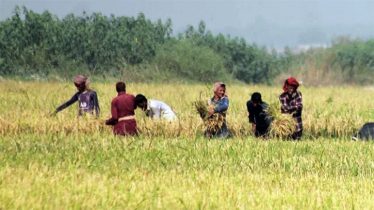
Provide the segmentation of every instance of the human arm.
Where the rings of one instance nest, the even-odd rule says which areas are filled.
[[[251,100],[247,102],[247,110],[249,114],[249,121],[250,123],[254,123],[255,122],[254,119],[254,113],[255,109],[254,111],[254,106]]]
[[[60,106],[55,110],[55,113],[57,113],[68,107],[72,104],[76,102],[77,100],[78,102],[78,98],[79,92],[77,92],[71,99]]]
[[[208,111],[207,116],[209,118],[211,116],[215,113],[214,109],[212,109]]]
[[[292,111],[292,107],[287,104],[287,96],[288,98],[287,94],[282,94],[279,96],[279,100],[281,104],[281,109],[282,113],[291,113]]]
[[[217,107],[213,109],[209,110],[208,109],[207,117],[209,117],[215,113],[223,112],[227,111],[229,105],[229,101],[228,98],[225,98],[223,99],[219,102]]]
[[[255,111],[254,106],[251,100],[249,100],[246,105],[247,105],[247,110],[249,114],[249,121],[252,126],[252,132],[254,133],[256,129],[255,118],[254,120],[255,115],[254,113]]]
[[[163,112],[161,107],[159,107],[158,106],[157,111],[155,114],[157,117],[157,119],[162,119],[163,116],[162,115]]]
[[[295,104],[294,111],[297,113],[301,113],[301,112],[303,108],[302,97],[302,95],[299,91],[295,99]]]
[[[100,108],[97,94],[94,90],[93,95],[93,100],[95,112],[97,117],[99,117],[100,113]]]
[[[162,112],[163,110],[162,103],[158,101],[154,100],[149,100],[147,106],[148,104],[149,110],[149,117],[153,119],[161,119],[162,117]]]
[[[214,113],[227,111],[227,110],[229,106],[229,100],[228,98],[224,98],[217,104],[219,104],[218,107],[217,107],[213,109],[214,111]]]
[[[113,125],[117,124],[118,120],[118,114],[117,110],[116,101],[114,98],[111,103],[111,113],[112,117],[111,118],[107,120],[105,124],[108,125]]]

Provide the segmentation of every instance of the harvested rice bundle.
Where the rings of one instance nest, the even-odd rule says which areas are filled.
[[[202,100],[198,100],[198,101],[193,102],[193,104],[195,107],[197,111],[200,115],[201,118],[204,119],[208,113],[208,108],[206,104],[207,103]]]
[[[215,113],[209,117],[207,117],[208,111],[208,110],[213,109],[217,106],[213,104],[210,104],[208,107],[207,104],[209,104],[201,100],[194,102],[193,103],[197,111],[200,115],[200,116],[203,120],[207,131],[212,133],[216,133],[220,131],[224,122],[224,117],[225,111],[222,115],[222,113]]]
[[[278,138],[282,139],[291,137],[292,135],[296,130],[296,122],[292,116],[292,114],[285,114],[281,113],[281,109],[280,108],[281,106],[279,102],[275,103],[274,103],[268,107],[269,108],[264,111],[267,113],[268,117],[272,119],[272,123],[270,124],[269,131],[269,136],[273,138]]]
[[[222,114],[218,113],[214,113],[213,115],[208,118],[205,119],[205,124],[208,132],[213,133],[218,133],[221,129],[223,125],[224,121],[224,116]]]

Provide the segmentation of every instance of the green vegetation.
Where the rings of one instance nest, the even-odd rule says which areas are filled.
[[[235,37],[225,36],[221,34],[213,35],[206,27],[205,23],[201,21],[197,29],[191,26],[183,33],[173,36],[172,20],[168,19],[164,24],[160,19],[153,23],[140,13],[137,18],[131,17],[116,17],[112,15],[108,17],[98,13],[80,16],[69,15],[61,20],[47,11],[42,14],[38,14],[25,8],[16,7],[13,16],[5,21],[0,22],[0,76],[26,78],[33,76],[44,78],[49,78],[53,75],[65,79],[79,72],[90,76],[109,77],[127,76],[132,81],[141,82],[177,80],[183,81],[207,82],[223,79],[234,81],[235,79],[246,83],[257,84],[270,84],[281,81],[287,76],[292,75],[311,85],[326,84],[373,84],[373,78],[369,76],[374,72],[374,40],[361,41],[342,37],[334,41],[333,47],[325,49],[312,49],[300,54],[293,54],[287,47],[283,55],[274,51],[269,53],[267,49],[259,47],[255,44],[249,45],[246,40]]]
[[[15,76],[26,78],[33,75],[43,78],[48,78],[54,75],[64,78],[69,78],[78,72],[86,75],[111,77],[126,76],[132,81],[140,82],[178,80],[202,82],[224,79],[228,80],[235,79],[248,83],[255,83],[270,84],[282,81],[286,76],[293,75],[308,84],[314,85],[323,84],[372,84],[373,80],[371,76],[374,70],[374,40],[361,41],[342,37],[334,41],[333,46],[326,49],[312,49],[300,54],[293,54],[288,47],[283,55],[275,52],[269,53],[266,48],[259,48],[256,44],[250,45],[244,39],[234,38],[220,34],[215,36],[207,29],[203,20],[199,25],[198,30],[191,26],[183,33],[172,37],[172,22],[169,18],[164,24],[161,20],[153,23],[142,14],[137,17],[116,17],[112,15],[108,17],[98,13],[77,17],[71,14],[60,20],[47,11],[40,15],[25,8],[15,7],[13,18],[0,22],[0,75],[10,77]]]
[[[372,205],[374,169],[373,164],[373,144],[364,142],[353,142],[328,140],[306,141],[302,142],[258,141],[252,138],[240,139],[232,139],[228,141],[211,141],[204,139],[173,138],[169,139],[160,138],[120,139],[100,134],[84,135],[65,135],[46,134],[37,136],[31,135],[1,137],[0,146],[0,208],[7,209],[167,209],[370,209]]]
[[[23,8],[16,7],[12,18],[0,23],[0,57],[3,61],[0,66],[0,74],[4,76],[12,76],[28,77],[35,74],[42,77],[47,77],[52,74],[61,76],[66,78],[77,72],[83,73],[87,75],[105,75],[110,76],[128,74],[132,75],[134,80],[144,80],[136,70],[144,71],[144,67],[150,68],[151,77],[159,77],[159,71],[166,75],[176,75],[180,79],[190,79],[198,81],[207,81],[234,77],[247,82],[260,82],[267,81],[273,76],[268,73],[270,55],[266,54],[264,49],[259,49],[255,46],[248,45],[243,39],[225,37],[221,34],[213,36],[209,31],[205,31],[205,25],[202,21],[197,32],[192,26],[183,34],[172,37],[172,23],[170,19],[164,23],[160,20],[154,23],[147,19],[143,13],[136,18],[132,17],[116,17],[112,15],[108,17],[96,12],[90,16],[85,14],[80,17],[69,15],[61,20],[51,14],[47,11],[42,14],[38,14]],[[170,57],[173,52],[173,62],[177,62],[178,68],[167,62]],[[256,80],[247,76],[242,75],[249,75],[256,76]]]
[[[213,82],[216,80],[222,81],[226,81],[229,79],[226,72],[223,61],[220,56],[211,49],[193,44],[187,41],[178,41],[178,42],[162,45],[157,51],[155,59],[154,57],[154,62],[157,63],[159,68],[174,73],[174,77],[187,79],[191,80],[195,80],[199,82]]]
[[[348,37],[341,37],[334,41],[332,46],[326,49],[311,49],[300,54],[295,54],[291,53],[290,49],[286,49],[285,56],[283,54],[282,65],[287,67],[286,71],[281,73],[276,80],[284,80],[285,75],[286,76],[292,75],[310,85],[336,85],[347,84],[370,85],[374,84],[374,78],[371,76],[374,75],[374,39],[372,39],[365,41],[358,39],[353,40]]]

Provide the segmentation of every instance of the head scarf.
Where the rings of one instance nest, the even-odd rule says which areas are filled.
[[[226,85],[224,83],[220,82],[216,82],[214,85],[214,89],[213,89],[215,93],[222,85]]]
[[[78,85],[85,83],[85,84],[87,88],[90,82],[90,80],[86,77],[82,75],[78,75],[74,77],[74,83],[76,84],[80,84]]]
[[[287,85],[292,85],[296,87],[296,90],[299,86],[299,84],[295,78],[291,77],[287,79],[286,79],[284,83],[283,90],[286,91],[287,89]]]
[[[217,92],[220,87],[225,86],[225,84],[221,82],[216,82],[214,85],[214,89],[213,87],[214,92]],[[225,94],[224,97],[228,97],[226,93],[227,93],[225,90]]]

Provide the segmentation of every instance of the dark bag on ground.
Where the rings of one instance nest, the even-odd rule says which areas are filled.
[[[374,122],[370,122],[372,123],[366,123],[352,139],[355,140],[364,140],[368,141],[370,140],[374,140]]]

